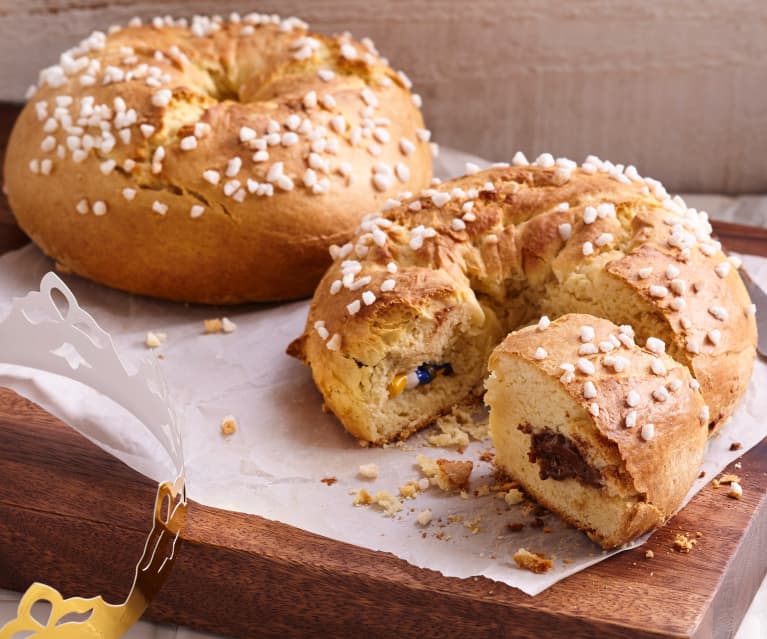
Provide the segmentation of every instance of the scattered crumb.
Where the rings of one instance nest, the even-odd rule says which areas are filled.
[[[647,550],[645,553],[645,558],[650,559],[654,558],[654,552],[651,550]]]
[[[730,451],[736,451],[741,449],[742,447],[742,443],[740,442],[732,442],[729,448]]]
[[[399,487],[399,492],[401,496],[407,499],[413,499],[418,493],[423,490],[421,482],[423,480],[409,480],[403,485]],[[429,485],[428,480],[426,480],[426,489]]]
[[[480,454],[479,459],[481,461],[489,463],[493,463],[495,456],[494,451],[490,450],[486,450]]]
[[[237,423],[235,418],[231,415],[227,415],[222,419],[220,427],[221,432],[224,436],[228,436],[234,434],[237,429]]]
[[[563,564],[570,564],[574,562],[575,561],[571,558],[564,558],[563,560]]]
[[[719,484],[730,484],[734,482],[738,483],[742,480],[738,475],[732,474],[726,474],[721,476],[718,480]]]
[[[236,324],[227,317],[223,317],[221,320],[221,329],[224,333],[228,334],[234,332],[237,328]]]
[[[218,318],[204,320],[204,333],[208,334],[217,333],[221,332],[222,328],[222,321]]]
[[[357,441],[358,446],[362,448],[367,448],[371,444],[367,440],[359,439]],[[323,402],[322,407],[323,412],[327,413],[331,412],[328,406]]]
[[[482,497],[486,496],[490,494],[490,485],[484,484],[477,488],[474,492],[474,497]]]
[[[473,468],[473,462],[469,461],[454,461],[443,459],[438,459],[437,463],[441,472],[446,478],[449,484],[456,488],[462,487],[467,485]]]
[[[734,468],[739,470],[743,467],[742,466],[741,462],[737,462],[734,464]]]
[[[165,359],[165,356],[161,353],[157,355],[158,359],[163,360]]]
[[[326,485],[330,486],[334,484],[338,481],[336,477],[330,476],[332,477],[327,477],[323,478],[320,480],[321,482],[326,484]]]
[[[523,548],[519,548],[513,556],[513,559],[519,568],[525,569],[537,574],[545,573],[553,567],[553,563],[551,559],[546,558],[544,553],[532,553]]]
[[[489,426],[487,418],[478,421],[473,418],[471,410],[464,406],[453,406],[450,413],[437,418],[435,424],[441,432],[428,437],[427,440],[430,445],[437,447],[455,447],[461,449],[467,448],[470,438],[480,441],[489,439]]]
[[[703,533],[700,531],[696,531],[695,535],[699,538],[703,537]]]
[[[461,430],[457,424],[448,419],[452,416],[448,415],[436,420],[435,425],[440,429],[440,433],[428,436],[427,440],[430,445],[436,447],[445,447],[443,448],[453,447],[463,449],[467,447],[469,443],[469,438],[468,434]]]
[[[701,470],[698,476],[699,480],[700,478],[704,478],[706,476],[706,472],[702,470]]]
[[[691,539],[688,535],[680,533],[675,536],[672,547],[675,550],[681,553],[689,553],[693,549],[697,542],[697,539]]]
[[[464,523],[463,526],[470,530],[472,534],[476,534],[481,531],[481,527],[479,525],[482,520],[482,516],[480,515],[473,519]]]
[[[375,505],[382,509],[386,515],[392,517],[398,512],[402,510],[402,503],[387,491],[380,491],[371,496],[367,490],[362,489],[353,492],[355,495],[354,505]]]
[[[359,476],[366,479],[375,479],[378,477],[379,471],[378,465],[374,463],[364,464],[359,466],[358,473]]]
[[[524,499],[524,495],[519,489],[513,488],[504,494],[504,499],[506,503],[510,506],[520,504]]]
[[[470,461],[452,461],[444,459],[435,460],[420,454],[416,456],[417,464],[423,474],[434,484],[444,491],[449,491],[458,489],[468,484],[469,478],[473,468],[473,463]]]
[[[416,518],[417,523],[422,526],[426,526],[430,524],[432,520],[433,516],[431,509],[427,509],[420,511]]]
[[[520,522],[513,522],[515,523],[510,523],[506,526],[509,531],[512,532],[518,532],[522,530],[525,526],[525,524]]]
[[[353,492],[355,496],[353,503],[355,506],[362,505],[368,505],[372,503],[372,497],[367,490],[363,489],[359,489]]]
[[[743,492],[741,485],[736,481],[732,481],[729,488],[728,497],[735,499],[741,499]]]
[[[162,345],[166,341],[167,335],[164,333],[159,332],[157,333],[150,331],[146,333],[145,342],[146,347],[151,348],[156,348]]]

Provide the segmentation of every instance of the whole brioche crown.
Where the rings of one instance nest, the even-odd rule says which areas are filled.
[[[429,422],[483,382],[489,352],[509,332],[546,314],[552,318],[571,312],[586,313],[632,327],[639,343],[663,350],[688,368],[701,387],[712,430],[728,418],[745,389],[755,356],[755,310],[737,272],[739,260],[724,255],[704,212],[688,208],[680,197],[670,197],[659,181],[641,177],[635,169],[589,157],[582,165],[544,154],[531,164],[519,153],[511,165],[498,165],[483,172],[471,164],[465,177],[437,185],[364,220],[354,241],[332,249],[336,259],[316,290],[304,334],[290,350],[308,362],[328,405],[354,435],[377,442],[405,435]],[[453,373],[393,396],[387,390],[391,381],[423,364],[451,363]]]
[[[59,63],[40,72],[40,81],[12,132],[5,167],[7,196],[21,226],[60,266],[117,288],[171,299],[206,302],[289,299],[310,294],[328,264],[327,245],[346,240],[365,211],[379,207],[390,197],[426,186],[431,177],[430,133],[423,127],[419,96],[410,94],[408,76],[391,69],[369,40],[355,41],[347,34],[330,38],[309,32],[302,20],[257,14],[233,15],[228,19],[196,17],[192,20],[156,19],[146,26],[135,20],[128,26],[95,33],[61,56]]]

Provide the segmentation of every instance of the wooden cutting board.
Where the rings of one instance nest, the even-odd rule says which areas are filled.
[[[728,469],[742,476],[743,499],[727,499],[724,489],[705,488],[642,548],[625,552],[558,583],[535,598],[484,578],[456,579],[410,565],[392,555],[356,547],[261,518],[201,506],[192,502],[176,565],[146,617],[245,638],[256,636],[431,636],[591,638],[728,637],[735,632],[767,570],[767,439],[741,459],[742,469]],[[0,587],[24,591],[36,579],[59,588],[65,596],[101,594],[115,602],[127,594],[150,522],[156,485],[95,446],[32,403],[7,390],[0,390]],[[717,231],[729,248],[767,255],[767,232],[730,225],[717,225]],[[0,253],[27,241],[13,226],[5,201],[0,198]],[[693,552],[682,554],[671,550],[675,534],[701,532]],[[0,106],[0,147],[16,109]],[[646,550],[652,550],[655,558],[645,559]]]

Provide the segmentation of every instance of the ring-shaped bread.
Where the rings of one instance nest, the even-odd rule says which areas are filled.
[[[326,405],[350,433],[368,442],[381,443],[409,435],[472,394],[482,394],[489,355],[509,331],[537,321],[543,314],[553,319],[568,313],[589,314],[632,329],[614,337],[616,351],[639,344],[648,352],[667,355],[688,368],[706,403],[700,418],[714,430],[729,417],[746,389],[754,361],[756,337],[755,310],[737,271],[738,259],[726,257],[712,233],[706,214],[687,207],[680,197],[670,197],[658,181],[642,178],[633,166],[614,165],[591,156],[581,165],[543,153],[532,165],[519,153],[512,164],[481,171],[470,165],[467,176],[428,189],[397,207],[366,217],[355,239],[344,247],[316,290],[303,335],[288,350],[308,363]],[[596,358],[612,344],[590,344],[583,351],[583,358]],[[661,390],[652,401],[673,403],[674,398]],[[545,332],[541,334],[540,348],[547,349]]]
[[[326,247],[347,240],[363,213],[381,207],[391,197],[427,186],[431,178],[431,151],[419,108],[420,97],[410,94],[407,75],[392,70],[367,38],[360,43],[345,35],[330,38],[311,33],[300,19],[251,14],[226,20],[195,17],[192,21],[161,19],[95,33],[61,56],[59,63],[41,72],[39,83],[13,129],[5,164],[5,182],[11,206],[21,227],[61,268],[126,291],[176,300],[210,303],[281,300],[310,295],[330,261]]]

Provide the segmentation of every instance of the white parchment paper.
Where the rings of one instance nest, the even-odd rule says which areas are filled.
[[[426,443],[428,431],[413,437],[403,447],[363,448],[333,418],[321,411],[321,397],[314,387],[308,368],[283,354],[289,342],[301,333],[308,308],[308,301],[276,306],[254,305],[221,309],[166,303],[117,292],[74,276],[63,276],[80,303],[111,335],[123,359],[135,364],[145,357],[158,357],[178,412],[183,435],[188,497],[207,505],[259,515],[352,544],[393,553],[411,563],[455,577],[483,575],[535,595],[557,581],[609,556],[576,530],[564,527],[553,514],[543,517],[548,532],[526,526],[522,532],[510,533],[507,523],[532,523],[534,516],[493,496],[474,497],[473,491],[495,483],[492,465],[478,458],[491,447],[489,441],[474,441],[464,450],[433,448]],[[59,414],[125,462],[157,480],[167,479],[167,471],[153,463],[157,452],[114,413],[111,403],[85,398],[56,378],[27,373],[21,383],[24,395],[47,406],[59,406]],[[476,464],[468,498],[431,489],[404,503],[404,509],[391,519],[372,507],[353,507],[351,491],[365,487],[371,494],[384,489],[395,495],[406,481],[421,477],[414,462],[418,452],[433,458],[468,459]],[[720,437],[710,442],[703,467],[707,477],[697,482],[690,496],[709,482],[722,468],[767,436],[767,423],[759,417],[767,412],[767,395],[756,390],[767,388],[767,366],[759,360],[743,403]],[[38,287],[42,275],[53,266],[33,245],[0,257],[0,316],[4,315],[12,299]],[[555,557],[555,568],[542,576],[518,569],[511,558],[520,546]],[[238,325],[236,333],[203,335],[202,320],[225,315]],[[767,259],[745,256],[744,264],[756,281],[767,289]],[[463,172],[464,155],[448,154],[437,169],[445,176]],[[143,345],[147,331],[167,333],[167,342],[152,352]],[[224,438],[219,429],[221,418],[231,413],[239,425],[236,434]],[[360,464],[377,463],[381,472],[375,481],[358,477]],[[433,513],[433,522],[424,528],[415,522],[417,514],[428,507]],[[728,450],[734,440],[744,445],[737,453]],[[331,486],[321,480],[335,478]]]

